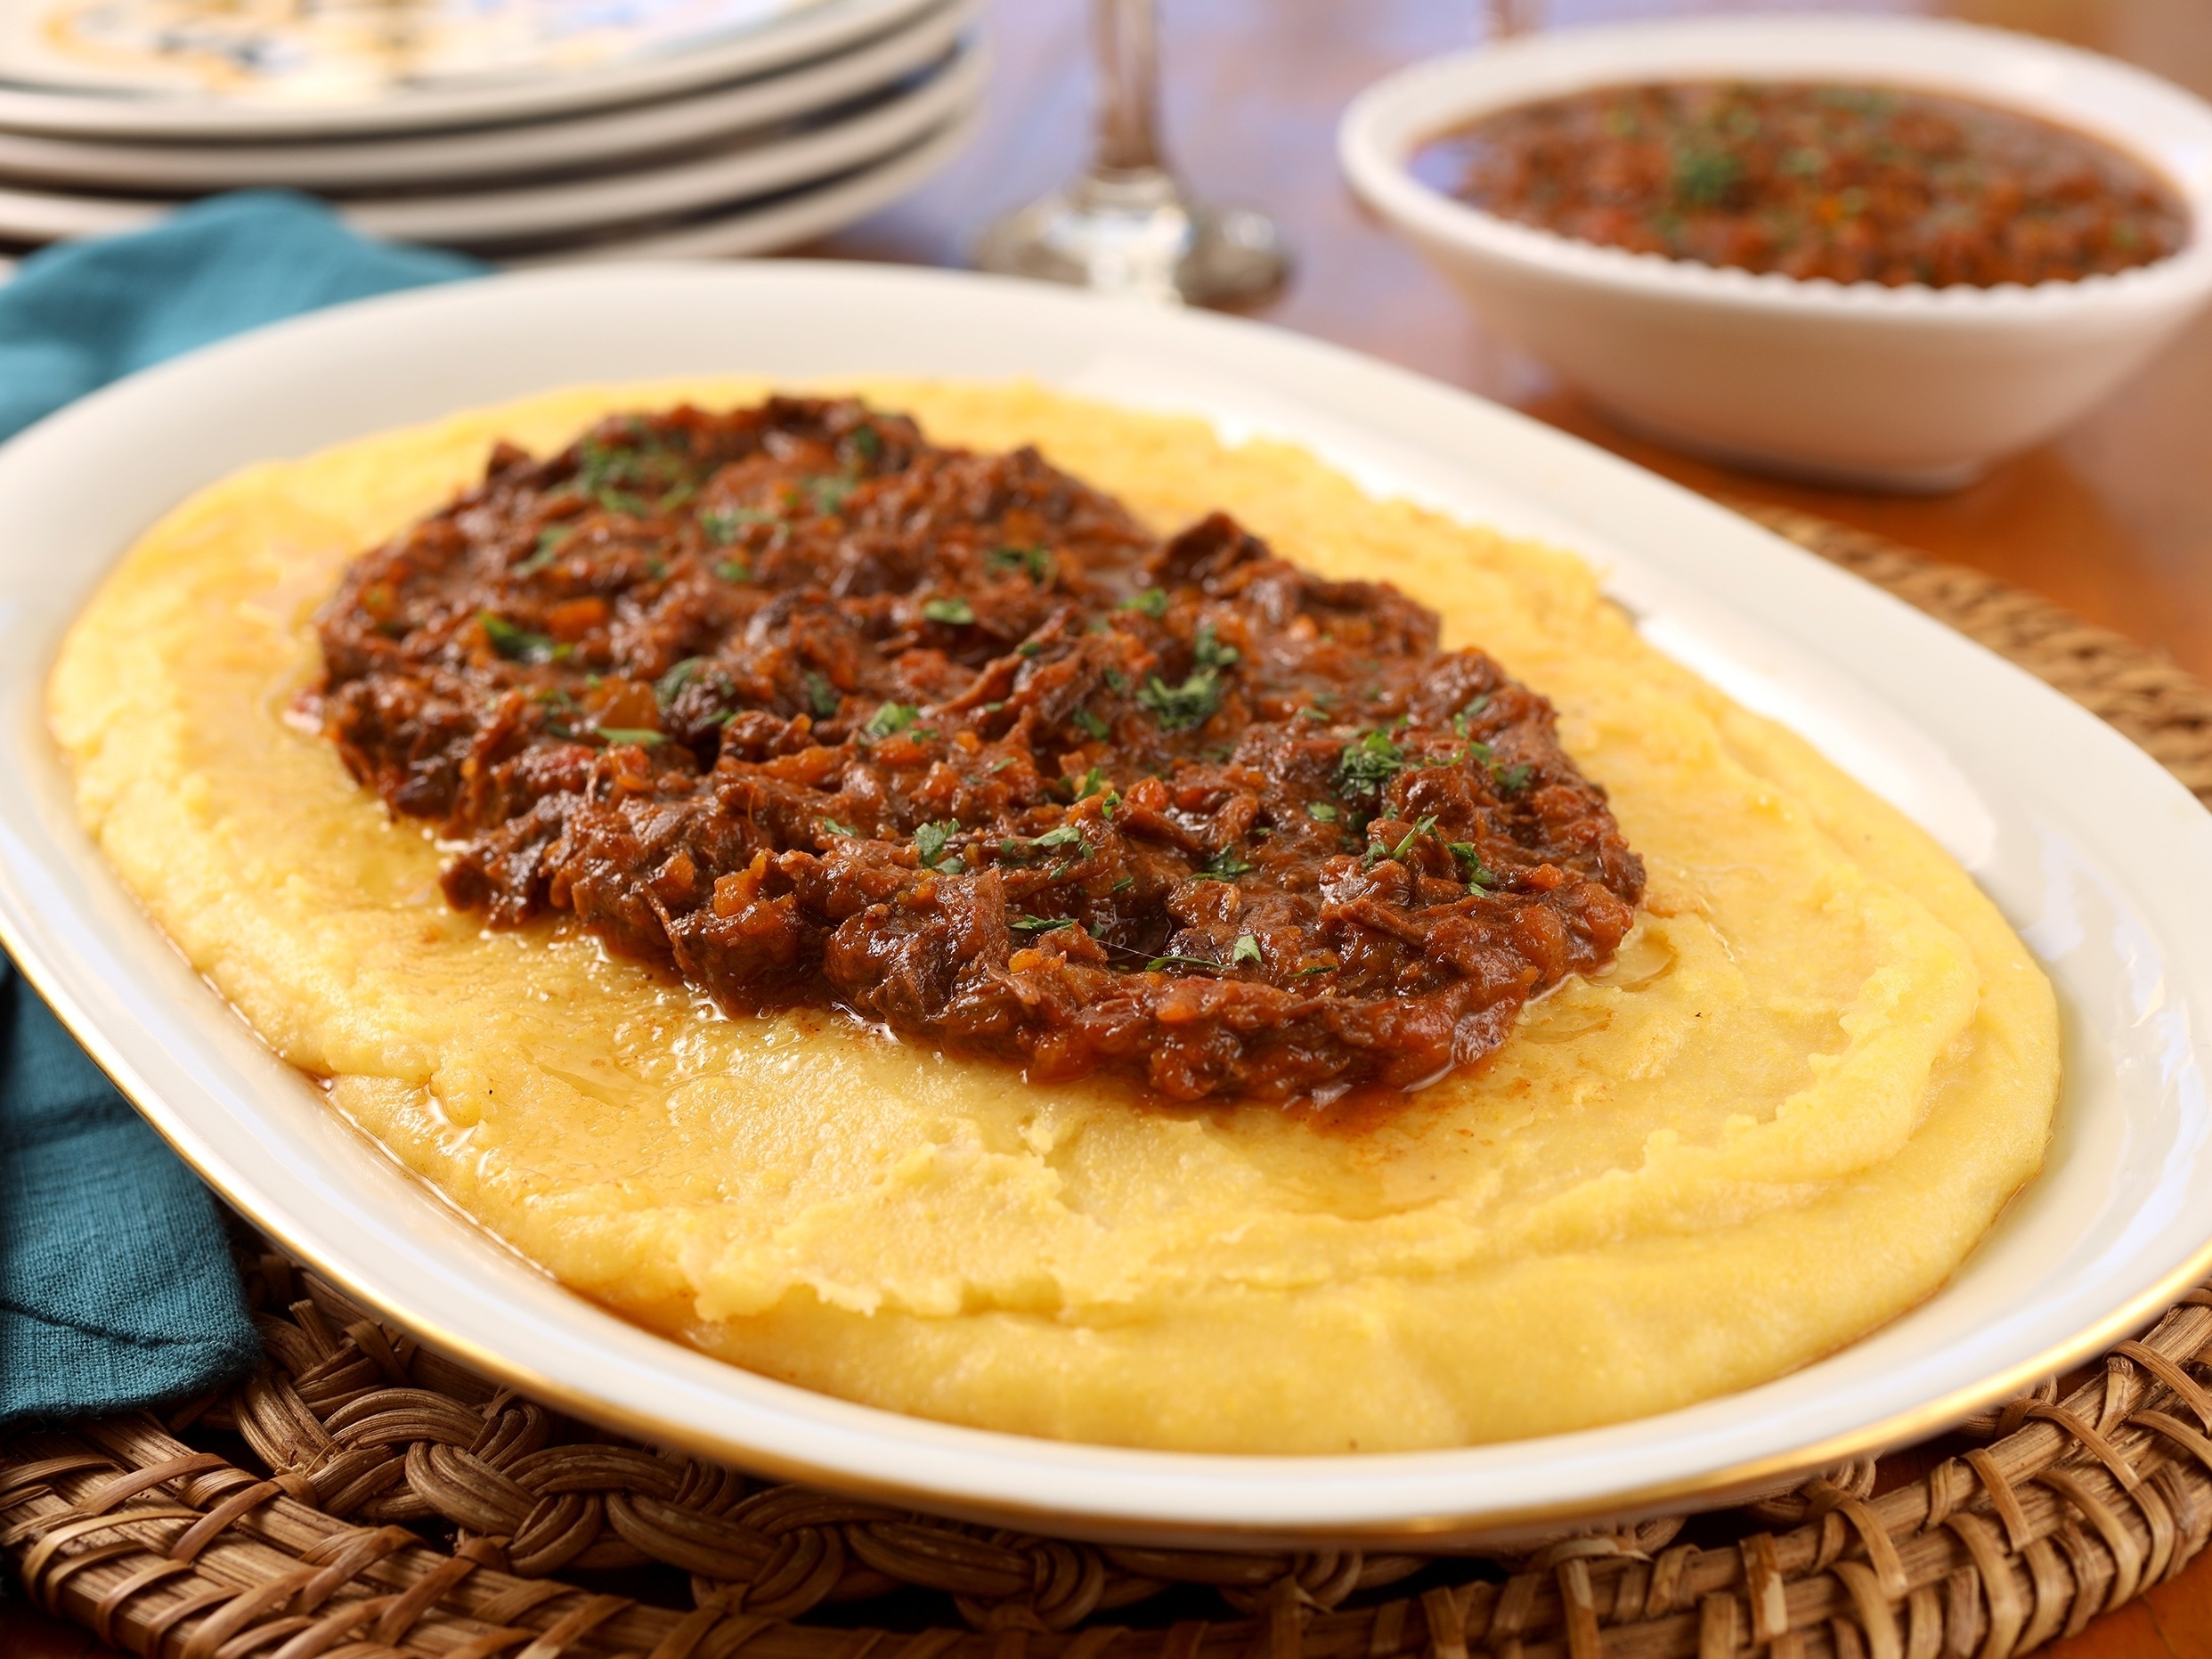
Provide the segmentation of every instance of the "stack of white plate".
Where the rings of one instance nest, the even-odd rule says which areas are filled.
[[[515,264],[578,257],[738,255],[764,251],[815,238],[890,202],[949,159],[974,128],[987,61],[972,27],[981,0],[0,0],[0,243],[23,246],[131,228],[194,196],[248,187],[290,187],[326,196],[364,232],[467,249]]]

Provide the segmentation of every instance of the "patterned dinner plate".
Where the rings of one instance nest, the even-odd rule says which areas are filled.
[[[286,187],[329,192],[511,180],[621,165],[632,159],[729,141],[832,110],[878,92],[944,58],[979,11],[981,0],[946,0],[906,23],[849,51],[769,77],[713,87],[642,105],[461,132],[311,142],[278,138],[250,143],[193,143],[59,137],[0,131],[0,176],[29,190],[81,187],[134,192],[192,192],[256,187]]]
[[[329,6],[285,0],[26,0],[0,8],[0,130],[50,135],[167,140],[327,139],[476,126],[637,103],[779,72],[866,42],[929,8],[933,0],[340,0]],[[484,18],[506,18],[505,46],[455,51],[451,62],[415,61],[404,39],[378,37],[378,20],[388,17],[399,37],[431,17],[449,20],[457,40]],[[255,28],[316,30],[327,14],[334,34],[322,56],[256,46]],[[224,46],[183,30],[165,66],[161,19],[172,11],[224,22]],[[360,61],[351,70],[299,71],[288,84],[280,66],[310,60],[333,64],[348,53]],[[264,57],[275,68],[262,76],[245,72]],[[81,57],[87,66],[67,81],[57,78]],[[533,29],[544,36],[538,47],[525,46]],[[84,34],[99,19],[105,32]]]

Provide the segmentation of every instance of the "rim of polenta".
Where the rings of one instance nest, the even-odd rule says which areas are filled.
[[[47,692],[85,824],[159,924],[285,1060],[327,1081],[329,1101],[468,1214],[575,1289],[638,1322],[759,1372],[880,1407],[1004,1431],[1159,1449],[1285,1453],[1440,1448],[1558,1432],[1659,1411],[1768,1380],[1856,1339],[1938,1289],[2043,1159],[2060,1074],[2051,987],[1983,894],[1929,838],[1784,729],[1740,708],[1644,644],[1578,558],[1362,492],[1305,452],[1269,441],[1228,446],[1200,420],[1123,411],[1021,385],[880,382],[853,388],[943,442],[999,450],[1027,443],[1166,531],[1223,508],[1296,562],[1330,577],[1389,580],[1443,616],[1444,646],[1477,645],[1558,706],[1565,748],[1600,784],[1651,878],[1643,915],[1609,967],[1535,1002],[1497,1055],[1348,1128],[1257,1105],[1142,1108],[1110,1082],[1031,1086],[1003,1066],[902,1045],[820,1012],[734,1021],[557,922],[495,934],[443,902],[435,845],[350,779],[328,744],[284,720],[317,667],[311,616],[351,557],[473,483],[496,438],[546,453],[608,411],[758,401],[765,383],[723,381],[571,389],[246,470],[197,494],[141,538],[70,630]]]

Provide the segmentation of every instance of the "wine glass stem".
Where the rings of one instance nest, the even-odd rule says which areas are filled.
[[[1142,172],[1162,167],[1158,134],[1158,79],[1157,20],[1154,0],[1094,0],[1094,22],[1101,82],[1096,169],[1109,174]]]
[[[1543,0],[1488,0],[1491,38],[1502,39],[1533,31],[1543,25]]]
[[[1068,282],[1102,291],[1205,305],[1255,303],[1281,286],[1289,265],[1282,240],[1271,220],[1251,210],[1212,208],[1189,199],[1167,165],[1159,136],[1158,41],[1154,0],[1091,0],[1098,68],[1097,138],[1092,161],[1078,179],[987,227],[976,248],[976,263],[985,270]]]

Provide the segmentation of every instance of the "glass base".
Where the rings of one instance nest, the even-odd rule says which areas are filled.
[[[1282,287],[1290,266],[1287,247],[1271,219],[1247,209],[1208,209],[1189,202],[1170,174],[1150,168],[1123,173],[1094,172],[990,225],[977,244],[975,262],[979,269],[1175,303],[1224,307],[1256,302]]]

